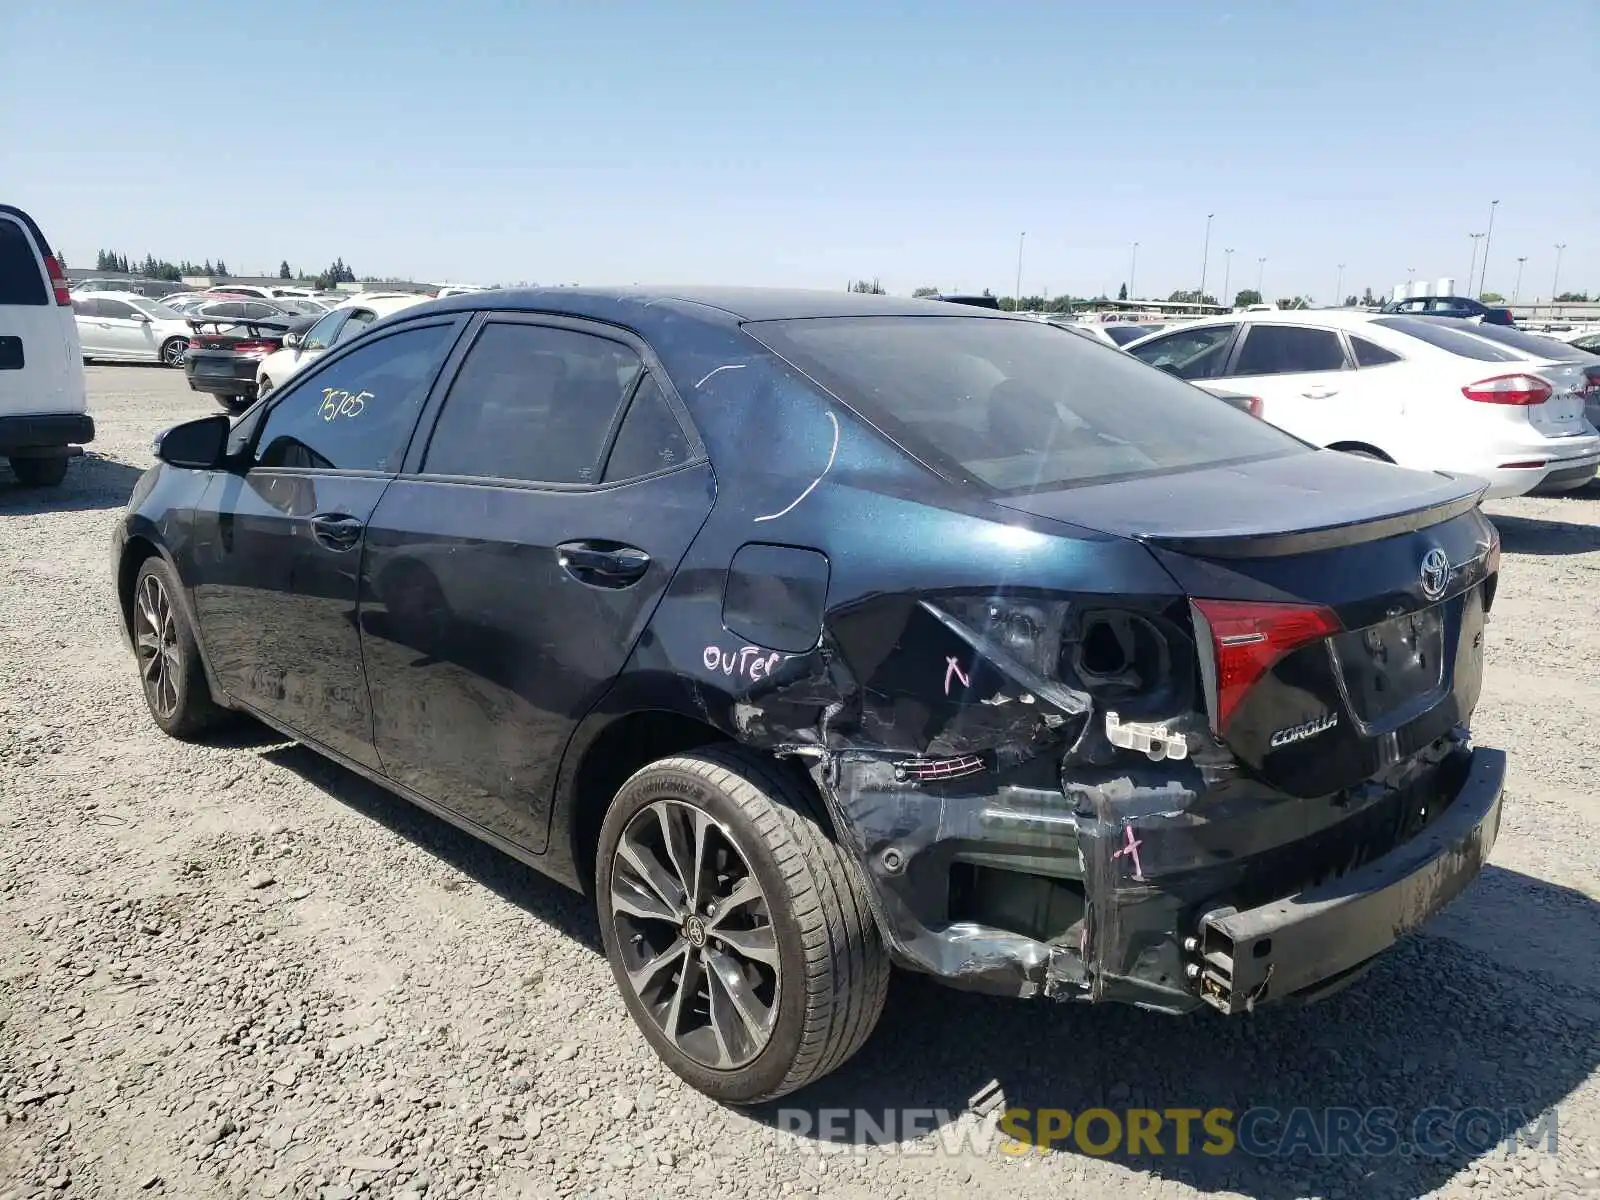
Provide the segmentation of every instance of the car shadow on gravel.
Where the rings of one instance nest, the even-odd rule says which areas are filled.
[[[1481,1145],[1560,1104],[1600,1066],[1600,1045],[1591,1032],[1600,1016],[1600,982],[1600,964],[1600,906],[1582,893],[1491,866],[1477,885],[1444,915],[1468,928],[1494,924],[1503,948],[1524,944],[1558,948],[1562,971],[1547,975],[1538,956],[1427,933],[1402,943],[1352,986],[1316,1005],[1228,1019],[1208,1012],[1179,1019],[1130,1009],[999,999],[952,991],[923,978],[897,976],[880,1029],[856,1059],[803,1092],[751,1113],[781,1132],[802,1155],[821,1148],[808,1142],[855,1143],[878,1141],[887,1110],[923,1110],[921,1133],[938,1126],[941,1148],[957,1149],[963,1128],[953,1123],[975,1097],[997,1083],[1000,1108],[1023,1111],[1021,1128],[1039,1129],[1040,1110],[1056,1110],[1051,1120],[1075,1133],[1080,1113],[1108,1109],[1126,1132],[1130,1109],[1156,1110],[1156,1153],[1128,1154],[1126,1137],[1109,1146],[1105,1113],[1090,1119],[1088,1149],[1069,1134],[1048,1152],[1109,1157],[1136,1171],[1201,1189],[1278,1200],[1301,1196],[1418,1196],[1460,1174],[1490,1173],[1496,1190],[1510,1190],[1514,1166],[1535,1183],[1556,1164],[1544,1141],[1511,1157]],[[1341,1119],[1363,1122],[1354,1136],[1366,1153],[1312,1154],[1313,1140],[1293,1141]],[[1204,1128],[1202,1114],[1227,1109],[1240,1146],[1225,1155]],[[1442,1157],[1382,1150],[1380,1129],[1394,1129],[1396,1143],[1444,1149]],[[1189,1152],[1181,1154],[1171,1110],[1194,1111]]]
[[[1545,556],[1559,556],[1581,554],[1600,549],[1600,526],[1506,515],[1494,515],[1490,519],[1501,534],[1502,548],[1505,552]]]
[[[261,758],[290,770],[363,817],[371,819],[525,911],[596,953],[602,952],[599,928],[589,904],[578,894],[423,809],[295,742],[262,750]],[[283,740],[269,731],[271,739]]]
[[[57,487],[24,487],[6,465],[0,465],[0,515],[112,509],[125,505],[142,469],[94,453],[87,453],[69,463],[65,480]]]

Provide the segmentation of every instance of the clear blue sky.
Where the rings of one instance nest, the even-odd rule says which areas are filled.
[[[1549,294],[1556,242],[1564,242],[1562,288],[1600,290],[1600,3],[1595,0],[1291,0],[848,3],[357,0],[249,5],[152,0],[0,0],[0,197],[29,208],[76,266],[91,266],[98,246],[174,259],[225,258],[236,273],[274,271],[281,259],[315,270],[341,255],[358,271],[436,280],[616,283],[718,282],[843,287],[849,278],[879,276],[889,290],[1014,288],[1019,232],[1026,231],[1023,292],[1114,290],[1128,276],[1131,242],[1139,240],[1136,292],[1160,295],[1199,283],[1206,213],[1215,211],[1206,284],[1221,290],[1225,248],[1234,247],[1229,290],[1251,285],[1265,255],[1267,294],[1332,298],[1341,261],[1347,293],[1417,275],[1466,277],[1472,242],[1499,198],[1486,285],[1510,295],[1519,255],[1527,255],[1522,298]]]

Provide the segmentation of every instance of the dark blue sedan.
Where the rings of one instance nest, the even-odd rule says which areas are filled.
[[[152,718],[173,737],[195,738],[248,713],[596,899],[606,951],[626,1005],[663,1060],[698,1089],[732,1103],[772,1099],[836,1069],[878,1022],[891,964],[988,992],[1231,1013],[1339,988],[1474,879],[1498,831],[1504,757],[1469,740],[1500,543],[1477,506],[1481,484],[1315,449],[1114,348],[986,309],[849,293],[560,289],[466,294],[405,310],[331,352],[234,422],[219,414],[165,432],[117,530],[114,584]]]

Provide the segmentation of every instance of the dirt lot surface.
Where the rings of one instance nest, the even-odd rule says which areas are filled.
[[[159,428],[216,409],[170,370],[94,367],[88,374],[100,438],[55,492],[27,493],[0,471],[0,1197],[294,1197],[730,1196],[1319,1196],[1600,1194],[1600,494],[1492,503],[1506,551],[1476,736],[1512,755],[1506,818],[1491,867],[1459,902],[1351,989],[1311,1009],[1202,1020],[985,999],[897,978],[879,1033],[844,1070],[787,1103],[793,1108],[936,1109],[956,1114],[993,1082],[1009,1105],[1038,1109],[1393,1107],[1403,1130],[1427,1108],[1558,1111],[1559,1152],[1263,1158],[1202,1152],[1095,1156],[1074,1145],[1051,1153],[920,1154],[778,1133],[794,1114],[727,1111],[690,1092],[656,1062],[617,997],[585,902],[311,753],[261,732],[201,748],[168,741],[154,729],[115,631],[107,538]]]

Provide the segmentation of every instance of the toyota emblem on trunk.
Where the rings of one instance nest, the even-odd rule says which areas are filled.
[[[1420,573],[1420,585],[1425,598],[1431,601],[1439,599],[1446,591],[1451,573],[1451,568],[1447,556],[1443,550],[1437,547],[1428,551],[1421,560]]]

